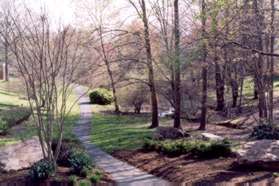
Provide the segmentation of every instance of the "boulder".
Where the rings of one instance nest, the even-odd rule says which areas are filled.
[[[220,136],[214,135],[216,134],[208,133],[202,133],[201,135],[203,140],[216,141],[220,141],[224,140],[224,138]]]
[[[182,138],[189,137],[189,134],[187,133],[182,129],[178,129],[171,127],[158,127],[155,131],[153,135],[153,139],[157,140],[172,139],[178,139]]]
[[[240,147],[240,148],[236,150],[237,159],[238,159],[237,163],[240,165],[247,165],[255,167],[260,167],[268,169],[279,169],[279,140],[259,140],[257,141],[248,142],[244,144]]]
[[[31,167],[34,163],[42,159],[43,159],[43,155],[40,143],[38,138],[33,138],[29,140],[28,140],[15,144],[5,146],[0,148],[0,172],[5,172],[16,171],[24,169]]]

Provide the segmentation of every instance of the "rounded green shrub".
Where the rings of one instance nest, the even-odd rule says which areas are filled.
[[[113,96],[112,92],[106,89],[102,88],[99,88],[95,90],[91,93],[90,92],[89,98],[90,96],[90,101],[92,104],[107,105],[111,104],[113,101]]]
[[[37,162],[30,168],[29,175],[32,179],[37,180],[43,180],[47,179],[50,175],[54,173],[54,167],[53,163],[45,159],[44,159]]]
[[[231,147],[231,143],[229,141],[225,140],[221,141],[217,141],[208,143],[204,142],[196,145],[197,146],[193,149],[192,153],[199,158],[204,159],[210,159],[222,157],[227,157],[231,155],[232,153]]]
[[[76,174],[86,177],[87,176],[87,172],[92,169],[92,161],[89,155],[86,153],[82,151],[73,151],[69,156],[69,160],[70,166]]]

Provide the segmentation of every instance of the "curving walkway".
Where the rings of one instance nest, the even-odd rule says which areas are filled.
[[[89,103],[89,99],[87,96],[83,96],[85,92],[82,87],[77,87],[75,90],[76,94],[82,98],[79,100],[80,110],[80,119],[74,129],[74,133],[80,140],[94,160],[96,165],[101,168],[107,173],[111,174],[112,178],[116,183],[116,185],[123,186],[166,186],[175,185],[156,177],[152,175],[142,171],[132,166],[113,157],[100,149],[91,143],[90,137],[91,129],[92,109]]]

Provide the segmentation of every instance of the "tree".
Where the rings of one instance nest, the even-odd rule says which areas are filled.
[[[201,117],[199,130],[204,130],[206,129],[207,117],[207,86],[208,80],[207,61],[206,63],[207,57],[206,30],[206,21],[207,17],[206,10],[206,4],[205,0],[202,0],[201,3],[201,20],[202,24],[201,28],[202,46],[202,92],[201,111]]]
[[[156,89],[155,85],[154,74],[154,69],[153,65],[152,52],[150,39],[149,24],[147,14],[146,5],[145,0],[138,0],[139,6],[140,4],[140,9],[138,9],[137,5],[131,0],[129,0],[130,4],[134,7],[142,21],[144,26],[144,39],[146,54],[146,61],[148,72],[148,83],[150,90],[151,97],[152,115],[152,123],[150,127],[151,128],[155,128],[159,126],[158,111],[158,105]]]
[[[269,80],[270,78],[269,91],[269,117],[268,115],[269,123],[272,124],[273,124],[273,111],[274,105],[273,100],[274,96],[273,94],[274,90],[273,86],[274,82],[274,58],[272,55],[270,58],[270,59]],[[270,0],[271,13],[270,18],[271,16],[270,25],[270,53],[274,53],[275,35],[275,2],[274,0]]]
[[[4,74],[4,79],[5,81],[9,81],[9,65],[10,58],[9,60],[10,54],[10,48],[9,50],[10,44],[8,40],[9,36],[12,31],[13,27],[12,23],[10,19],[11,15],[11,11],[12,3],[13,2],[3,1],[0,6],[1,6],[1,10],[0,12],[2,19],[0,20],[1,30],[0,29],[1,35],[1,42],[3,46],[4,50],[4,67],[5,65]]]
[[[174,0],[174,27],[175,47],[175,60],[173,68],[174,68],[174,110],[174,128],[181,128],[180,114],[181,110],[181,93],[180,91],[181,87],[180,66],[181,66],[180,61],[180,37],[179,18],[179,0]]]
[[[35,17],[31,10],[26,8],[20,17],[11,17],[14,28],[11,33],[9,40],[11,50],[16,60],[16,66],[21,78],[23,79],[26,89],[28,99],[33,118],[35,121],[37,132],[44,157],[50,161],[56,166],[56,162],[58,158],[63,137],[63,132],[66,118],[71,110],[72,106],[67,102],[73,86],[83,74],[79,74],[79,68],[83,63],[83,39],[76,30],[70,27],[64,27],[52,32],[48,18],[45,14],[41,14]],[[52,145],[54,134],[54,130],[57,130],[58,136],[58,144],[54,152],[52,150]]]

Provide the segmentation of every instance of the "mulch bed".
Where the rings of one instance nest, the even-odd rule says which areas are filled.
[[[36,183],[28,178],[28,174],[29,170],[24,170],[15,172],[0,174],[0,186],[5,185],[27,186],[32,185],[37,186],[35,185],[42,186],[53,186],[51,185],[60,186],[68,186],[72,185],[68,180],[68,178],[71,174],[69,168],[63,167],[59,167],[57,173],[57,175],[46,180],[42,182],[38,182]],[[103,173],[103,177],[99,185],[109,185],[109,183],[113,183],[112,179],[110,175],[104,172]]]
[[[156,152],[145,152],[141,150],[137,150],[135,151],[117,151],[113,153],[113,156],[129,163],[141,169],[159,177],[166,179],[172,182],[181,183],[201,184],[216,183],[263,183],[272,183],[276,182],[279,183],[279,181],[274,178],[272,173],[267,171],[261,171],[259,172],[241,169],[234,168],[234,163],[236,159],[232,157],[228,158],[224,158],[208,160],[200,160],[194,159],[186,155],[181,156],[173,158],[167,157]]]

